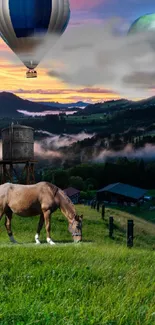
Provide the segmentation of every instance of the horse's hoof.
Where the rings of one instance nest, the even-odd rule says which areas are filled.
[[[55,245],[56,244],[52,241],[47,242],[51,245]]]
[[[38,239],[34,241],[36,242],[34,243],[38,244],[42,244],[41,243]]]
[[[49,243],[51,245],[55,245],[55,243],[49,238],[47,238],[47,243]]]
[[[14,240],[9,241],[13,244],[18,244],[18,242]]]
[[[9,236],[10,238],[10,242],[14,244],[15,244],[19,243],[14,239],[13,235]]]

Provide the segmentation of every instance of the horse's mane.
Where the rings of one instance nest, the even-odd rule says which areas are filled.
[[[65,192],[55,185],[51,183],[47,183],[49,182],[46,183],[51,187],[49,188],[53,188],[51,189],[55,191],[58,189],[58,191],[67,202],[71,205],[75,212],[75,207],[73,203],[70,199],[66,194]]]
[[[67,203],[71,203],[70,204],[74,209],[75,210],[74,204],[73,203],[63,190],[59,189],[59,191],[64,198],[65,199],[69,202]]]
[[[49,182],[46,182],[47,185],[51,188],[53,192],[57,192],[55,191],[59,188],[57,186]]]

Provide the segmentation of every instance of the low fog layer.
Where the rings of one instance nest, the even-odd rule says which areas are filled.
[[[154,159],[155,157],[155,145],[149,144],[144,144],[146,145],[142,148],[139,148],[135,150],[132,145],[133,144],[127,144],[124,149],[119,151],[109,150],[104,149],[100,151],[100,153],[96,156],[95,154],[92,159],[95,162],[104,162],[109,158],[126,157],[130,159],[132,159],[134,158],[147,160]]]
[[[64,111],[59,111],[61,110],[57,111],[52,110],[50,111],[37,112],[33,112],[22,110],[16,110],[20,113],[26,116],[33,116],[31,117],[38,116],[43,116],[41,117],[51,115],[57,115],[63,113],[64,113]],[[78,111],[66,111],[65,110],[65,114],[70,115],[71,115],[77,112]]]
[[[99,148],[91,148],[91,154],[88,158],[87,152],[88,148],[82,149],[79,153],[75,155],[74,151],[69,148],[69,146],[75,143],[79,140],[83,140],[85,135],[87,134],[81,133],[73,138],[72,136],[68,137],[68,135],[59,136],[51,134],[51,133],[44,131],[44,133],[50,136],[40,141],[35,141],[34,146],[34,151],[35,157],[42,161],[47,160],[52,163],[55,159],[59,159],[62,164],[69,159],[75,160],[73,159],[78,156],[81,162],[106,162],[109,158],[126,157],[130,159],[136,158],[139,159],[150,160],[155,159],[155,145],[150,144],[146,144],[143,148],[134,149],[132,144],[127,144],[123,150],[117,151]],[[2,159],[2,144],[0,141],[0,159]],[[68,155],[63,151],[64,147],[68,147]],[[91,137],[92,135],[88,135]]]
[[[43,160],[47,160],[51,161],[51,162],[57,158],[60,158],[62,164],[69,159],[73,160],[78,157],[81,162],[99,162],[97,163],[105,162],[110,158],[126,157],[129,159],[143,159],[146,161],[155,159],[155,145],[147,144],[142,148],[139,148],[135,150],[131,144],[126,145],[126,146],[123,150],[117,151],[105,149],[102,149],[96,150],[96,148],[93,149],[91,155],[89,153],[89,157],[88,158],[87,151],[87,147],[86,149],[82,149],[80,153],[78,154],[74,154],[74,151],[69,151],[66,155],[61,148],[57,151],[56,149],[48,149],[43,146],[44,145],[39,142],[35,142],[35,155]]]
[[[78,134],[70,134],[56,135],[46,131],[42,130],[39,130],[35,132],[49,135],[49,137],[41,141],[43,142],[41,142],[45,149],[46,148],[50,148],[48,147],[55,149],[56,147],[56,149],[64,147],[67,147],[79,141],[81,141],[85,139],[91,138],[96,134],[88,134],[84,132],[82,132]]]

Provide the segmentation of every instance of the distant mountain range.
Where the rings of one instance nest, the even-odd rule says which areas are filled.
[[[75,106],[78,110],[80,107],[84,107],[87,106],[87,103],[80,102],[71,104],[63,104],[51,102],[52,103],[46,103],[44,102],[38,103],[27,100],[25,100],[19,97],[12,93],[8,92],[0,92],[0,117],[19,117],[23,115],[17,111],[22,111],[35,112],[52,111],[56,110],[57,111],[61,109],[66,110],[75,110]]]
[[[155,97],[148,98],[144,100],[136,101],[130,101],[125,99],[115,100],[99,103],[94,104],[90,104],[80,101],[76,103],[63,104],[56,102],[47,102],[49,103],[41,102],[38,103],[23,99],[17,96],[12,93],[6,92],[0,92],[0,117],[19,117],[23,115],[17,111],[38,112],[58,110],[65,110],[63,111],[72,110],[77,111],[76,115],[85,115],[97,113],[113,113],[114,111],[129,110],[144,109],[151,108],[155,107]]]
[[[65,103],[53,102],[39,102],[39,104],[40,104],[52,107],[59,109],[66,109],[66,106],[69,110],[70,109],[74,108],[72,109],[78,108],[76,109],[80,108],[84,108],[88,105],[90,104],[85,102],[79,101],[75,103],[67,103],[63,104]]]

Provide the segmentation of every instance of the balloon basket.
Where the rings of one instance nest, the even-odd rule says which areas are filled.
[[[26,72],[26,78],[37,78],[37,71],[34,70],[30,70]]]

